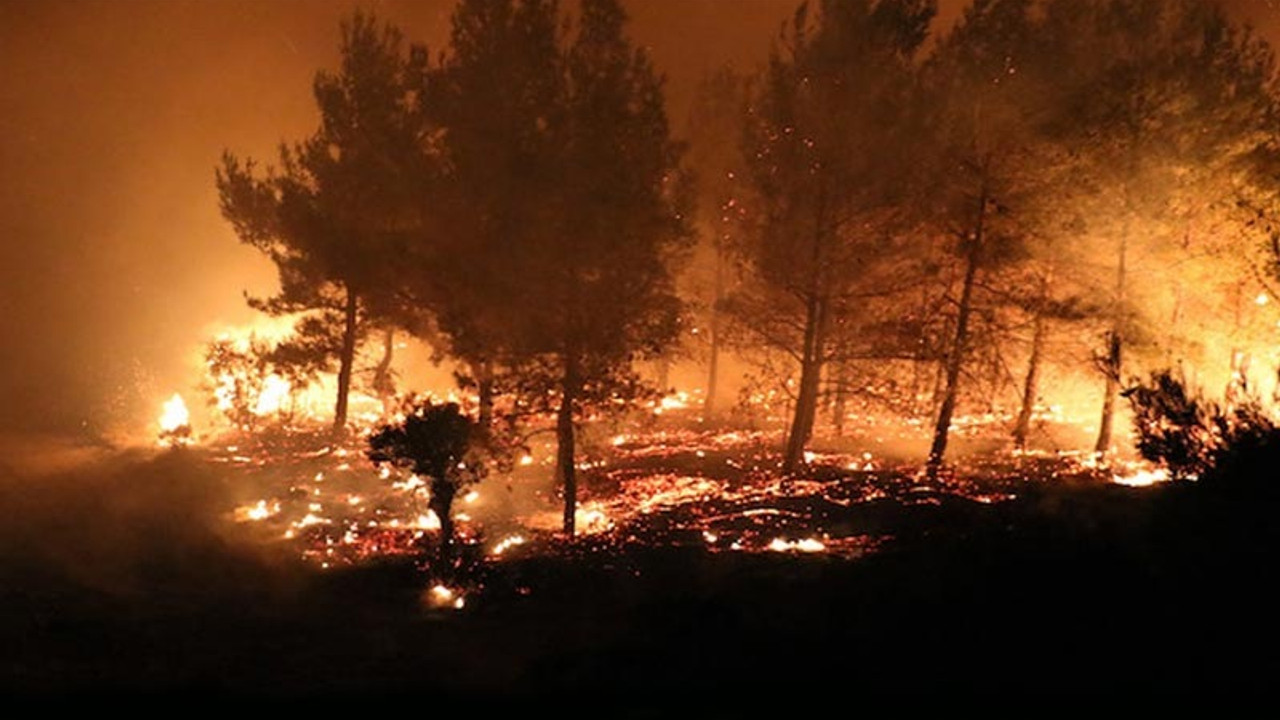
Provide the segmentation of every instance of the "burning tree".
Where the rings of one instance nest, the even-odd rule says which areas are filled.
[[[419,66],[404,55],[400,32],[390,25],[380,27],[373,17],[358,13],[342,26],[342,66],[339,73],[318,72],[313,89],[321,114],[321,127],[313,136],[296,145],[280,147],[280,167],[259,175],[254,162],[226,153],[216,175],[222,210],[242,241],[264,252],[277,266],[281,291],[272,298],[250,300],[251,306],[274,315],[303,312],[311,318],[298,335],[308,341],[299,347],[321,362],[338,361],[338,381],[333,426],[336,432],[344,429],[357,346],[367,323],[376,310],[391,264],[387,259],[414,226],[414,211],[423,157],[408,95]]]
[[[439,346],[462,364],[459,382],[476,387],[479,398],[479,421],[486,426],[492,425],[495,395],[512,389],[502,373],[510,365],[506,344],[527,272],[517,249],[538,242],[535,232],[546,233],[551,195],[559,180],[555,158],[561,147],[549,121],[562,117],[563,82],[556,28],[559,21],[554,2],[463,2],[454,9],[450,50],[423,78],[418,121],[425,127],[441,128],[436,149],[441,155],[438,174],[424,199],[431,206],[409,255],[411,271],[398,279],[405,295],[420,308],[430,308]]]
[[[857,336],[856,319],[866,315],[869,299],[901,290],[900,267],[887,272],[885,260],[895,256],[890,228],[899,208],[895,195],[904,176],[903,150],[913,147],[911,113],[915,55],[925,38],[935,5],[925,0],[859,0],[852,2],[820,2],[812,19],[804,4],[779,42],[752,102],[747,122],[747,162],[757,231],[738,248],[754,282],[734,300],[735,315],[761,341],[790,356],[799,367],[799,382],[783,462],[784,473],[798,470],[814,428],[824,369],[844,348],[836,335]]]
[[[727,67],[703,79],[687,123],[689,146],[688,162],[695,176],[698,198],[696,220],[699,241],[698,256],[690,266],[689,293],[701,336],[706,345],[707,373],[703,410],[703,417],[710,421],[716,415],[719,390],[720,363],[727,333],[725,305],[733,283],[732,250],[742,229],[744,190],[744,161],[742,155],[743,110],[747,97],[746,78]]]
[[[448,568],[453,560],[454,532],[452,514],[453,502],[460,490],[483,479],[487,471],[482,454],[484,431],[475,420],[463,413],[455,403],[437,404],[426,401],[412,408],[403,421],[393,425],[385,425],[369,437],[368,457],[375,463],[385,463],[408,470],[419,476],[429,479],[429,507],[440,521],[439,561],[442,568]]]
[[[440,260],[442,282],[433,291],[441,327],[462,359],[514,394],[522,412],[554,412],[556,419],[557,471],[564,488],[564,532],[573,535],[576,503],[575,429],[589,408],[625,408],[643,389],[632,369],[632,361],[656,356],[676,338],[680,303],[674,292],[671,265],[685,238],[676,168],[679,154],[669,135],[660,82],[644,52],[635,49],[624,33],[626,16],[616,0],[585,1],[572,36],[562,36],[555,3],[463,1],[454,13],[453,56],[445,58],[432,99],[446,130],[442,142],[450,179],[435,208],[436,216],[447,251],[424,253]]]
[[[928,176],[922,177],[920,203],[926,217],[950,238],[947,249],[953,263],[940,263],[948,308],[938,355],[941,359],[937,401],[927,472],[933,479],[942,465],[966,370],[974,363],[979,337],[987,354],[999,357],[1011,311],[1029,310],[1035,327],[1020,412],[1014,432],[1019,444],[1025,441],[1050,314],[1066,311],[1053,297],[1054,240],[1063,232],[1063,213],[1046,200],[1054,196],[1062,165],[1040,128],[1062,111],[1034,60],[1036,37],[1030,3],[1025,0],[982,0],[969,7],[960,23],[939,43],[926,68],[925,87],[930,119]]]
[[[1136,383],[1122,393],[1133,406],[1138,437],[1137,448],[1144,458],[1165,465],[1174,479],[1201,480],[1214,487],[1249,488],[1274,492],[1274,469],[1280,460],[1280,428],[1258,398],[1245,397],[1234,403],[1223,404],[1207,399],[1201,391],[1189,387],[1185,378],[1166,369],[1152,374],[1148,380]]]
[[[1080,207],[1095,257],[1112,256],[1112,280],[1095,291],[1106,299],[1108,326],[1098,361],[1106,382],[1096,452],[1105,454],[1111,447],[1116,400],[1125,366],[1126,349],[1150,327],[1160,322],[1149,313],[1165,301],[1163,290],[1182,287],[1177,271],[1202,243],[1192,230],[1238,198],[1246,168],[1272,139],[1271,121],[1275,117],[1270,49],[1247,31],[1231,24],[1217,4],[1198,0],[1091,0],[1087,2],[1047,2],[1039,35],[1046,76],[1069,112],[1053,128],[1056,139],[1069,149],[1078,183],[1065,200]],[[1134,283],[1135,270],[1148,278],[1161,274],[1163,282]]]

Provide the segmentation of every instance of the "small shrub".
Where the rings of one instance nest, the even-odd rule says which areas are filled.
[[[1168,370],[1152,373],[1148,380],[1134,385],[1124,392],[1134,411],[1138,434],[1137,449],[1142,456],[1167,468],[1174,479],[1197,479],[1208,485],[1223,487],[1259,487],[1280,464],[1280,427],[1260,401],[1246,393],[1243,400],[1227,405],[1205,398],[1201,390],[1189,388],[1185,378]]]

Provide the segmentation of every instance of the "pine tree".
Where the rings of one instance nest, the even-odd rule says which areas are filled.
[[[797,472],[814,429],[823,371],[838,346],[831,338],[842,318],[852,318],[866,311],[864,299],[887,291],[875,287],[876,265],[887,255],[885,221],[898,210],[895,195],[905,167],[899,150],[912,147],[912,89],[915,84],[914,56],[922,44],[936,6],[929,0],[855,0],[848,2],[822,1],[811,19],[808,4],[802,5],[776,46],[749,111],[746,153],[757,233],[744,243],[741,254],[756,282],[753,293],[741,293],[736,300],[737,316],[763,341],[791,356],[799,367],[799,382],[783,460],[784,473]]]
[[[373,16],[358,13],[342,24],[341,69],[337,74],[322,71],[315,76],[314,93],[321,116],[321,127],[307,140],[280,148],[279,166],[260,173],[256,164],[227,152],[216,174],[222,212],[241,240],[263,252],[276,264],[281,290],[271,298],[250,300],[251,306],[272,314],[310,313],[313,322],[300,328],[304,346],[320,354],[312,362],[338,362],[338,385],[333,425],[335,432],[344,431],[357,346],[370,317],[377,314],[392,265],[389,258],[416,227],[416,200],[420,187],[421,157],[418,127],[411,117],[409,92],[415,72],[396,27],[379,24]]]
[[[557,4],[538,0],[496,2],[463,1],[455,12],[452,54],[443,60],[436,103],[445,129],[443,143],[453,187],[438,207],[441,226],[454,231],[445,273],[461,280],[439,286],[441,326],[460,356],[475,366],[484,365],[496,384],[514,396],[515,413],[548,412],[556,414],[557,472],[564,491],[564,532],[573,535],[577,492],[575,429],[590,408],[625,408],[643,390],[632,363],[656,356],[676,339],[681,305],[675,294],[672,267],[686,242],[678,147],[669,136],[661,81],[648,59],[625,35],[625,14],[616,0],[586,0],[571,32],[562,32]]]

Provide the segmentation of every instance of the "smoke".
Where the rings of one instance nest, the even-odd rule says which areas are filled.
[[[192,360],[210,325],[250,320],[242,293],[269,294],[276,278],[268,262],[239,244],[217,209],[212,170],[224,148],[268,162],[280,141],[298,140],[318,122],[310,87],[315,71],[336,63],[339,20],[361,4],[402,27],[407,37],[437,52],[445,48],[453,0],[384,0],[359,4],[343,0],[307,2],[141,0],[124,4],[102,0],[0,3],[0,54],[7,69],[0,77],[0,220],[0,339],[0,427],[52,429],[102,435],[118,425],[149,421],[157,400],[188,389],[198,376]],[[711,1],[630,2],[631,32],[668,76],[670,115],[679,126],[701,74],[726,62],[747,68],[763,60],[781,23],[794,9],[797,0]]]
[[[95,597],[172,602],[200,597],[203,604],[218,598],[262,597],[285,590],[293,574],[285,558],[234,534],[226,512],[232,505],[228,485],[187,452],[177,450],[156,454],[152,451],[115,452],[106,449],[47,444],[29,451],[29,461],[11,460],[0,468],[0,581],[13,601],[15,594],[35,599],[48,594],[52,603],[71,597]]]

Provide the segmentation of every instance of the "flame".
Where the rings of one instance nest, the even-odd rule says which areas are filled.
[[[165,401],[163,405],[163,410],[159,420],[161,430],[166,433],[173,433],[184,427],[189,427],[190,419],[188,408],[180,394],[174,393],[169,400]]]
[[[1128,475],[1117,474],[1113,476],[1113,483],[1131,487],[1146,487],[1170,480],[1168,470],[1161,468],[1153,469],[1139,469]]]
[[[262,388],[254,407],[254,413],[261,416],[280,412],[286,408],[290,399],[292,386],[289,382],[278,375],[272,373],[264,379]]]
[[[415,522],[416,527],[426,530],[439,530],[442,526],[439,518],[433,510],[428,510],[427,513],[419,515]]]

